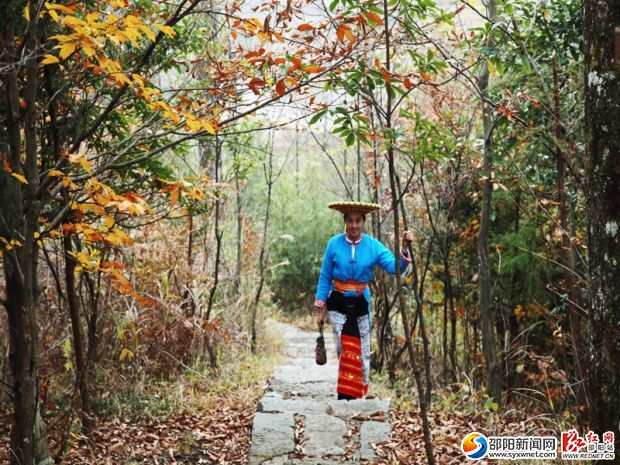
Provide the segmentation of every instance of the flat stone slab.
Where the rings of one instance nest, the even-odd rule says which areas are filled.
[[[308,438],[304,448],[306,457],[321,457],[324,455],[341,455],[345,453],[345,440],[344,436],[347,431],[347,425],[343,420],[329,415],[324,414],[320,415],[311,414],[305,416],[305,437]]]
[[[374,450],[371,446],[371,443],[377,443],[391,440],[390,439],[390,426],[388,422],[364,421],[361,426],[360,431],[360,442],[361,444],[360,451],[362,459],[370,460],[374,459],[376,454]]]
[[[271,458],[287,454],[294,451],[295,445],[294,433],[295,427],[294,415],[290,412],[284,413],[255,413],[252,434],[252,445],[250,451],[250,465],[260,464]]]
[[[333,400],[337,398],[336,387],[336,381],[325,381],[310,383],[291,383],[276,380],[270,384],[269,389],[270,392],[280,392],[284,397],[305,398],[313,398],[317,400]]]
[[[337,380],[337,373],[325,366],[319,366],[315,364],[313,365],[297,364],[285,365],[281,365],[275,369],[272,378],[276,380],[281,380],[290,383],[303,383],[323,381],[329,381],[333,380],[335,384]]]
[[[328,411],[328,406],[327,402],[322,402],[311,399],[297,399],[293,398],[289,399],[284,399],[281,394],[272,391],[269,395],[265,395],[259,403],[258,410],[264,412],[288,412],[304,414],[324,414]]]
[[[330,414],[341,418],[348,419],[354,416],[366,417],[371,416],[379,416],[382,412],[388,421],[389,417],[390,407],[390,399],[354,399],[352,400],[333,400],[328,402]]]

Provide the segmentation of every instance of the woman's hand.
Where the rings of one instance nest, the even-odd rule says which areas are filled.
[[[408,245],[412,243],[413,237],[411,231],[407,230],[403,232],[403,234],[401,244],[401,249],[405,255],[406,254],[408,253]]]
[[[325,323],[325,313],[324,308],[316,306],[316,321],[319,328],[321,330]]]

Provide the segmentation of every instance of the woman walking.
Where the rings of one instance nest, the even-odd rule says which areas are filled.
[[[315,300],[317,324],[321,330],[325,322],[325,309],[327,309],[335,338],[339,361],[337,393],[339,399],[363,398],[367,394],[370,366],[370,339],[371,331],[369,283],[373,275],[376,264],[390,274],[395,274],[395,258],[393,253],[376,239],[364,233],[365,214],[379,208],[377,204],[357,202],[336,202],[328,206],[344,214],[345,232],[332,237],[326,248],[320,273]],[[410,231],[404,231],[402,238],[400,260],[400,271],[403,272],[411,261],[407,246],[412,240]]]

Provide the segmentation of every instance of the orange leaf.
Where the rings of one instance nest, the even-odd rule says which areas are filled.
[[[275,88],[277,93],[281,96],[283,96],[284,95],[286,91],[286,86],[283,78],[276,83],[276,87]]]
[[[344,24],[340,24],[338,27],[336,32],[337,38],[340,42],[344,42],[345,30],[346,26]]]
[[[347,39],[352,43],[356,42],[356,38],[352,31],[350,27],[347,26],[344,32]]]
[[[265,50],[266,49],[262,48],[261,49],[247,53],[248,54],[244,55],[244,58],[248,59],[260,56],[264,54]]]
[[[310,74],[314,73],[318,73],[324,70],[325,68],[318,65],[307,65],[309,66],[305,67],[304,71]]]
[[[180,190],[178,189],[174,189],[176,190],[172,190],[170,194],[170,202],[171,206],[173,206],[177,203],[180,196]]]
[[[380,16],[377,13],[373,12],[367,12],[365,15],[367,19],[368,19],[377,25],[383,25],[384,23]]]
[[[391,84],[391,78],[390,74],[386,68],[384,67],[382,67],[380,71],[384,78],[387,84]]]
[[[108,261],[110,262],[106,262],[102,263],[101,267],[104,269],[113,268],[120,269],[124,269],[125,267],[122,263],[115,261]]]
[[[307,23],[306,23],[299,25],[297,28],[298,30],[303,32],[310,31],[314,30],[314,27],[311,25]]]

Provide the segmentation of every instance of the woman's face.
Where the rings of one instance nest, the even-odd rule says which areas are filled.
[[[346,215],[345,219],[346,231],[348,235],[352,238],[358,238],[363,231],[364,223],[364,219],[362,215],[357,213],[352,213]]]

